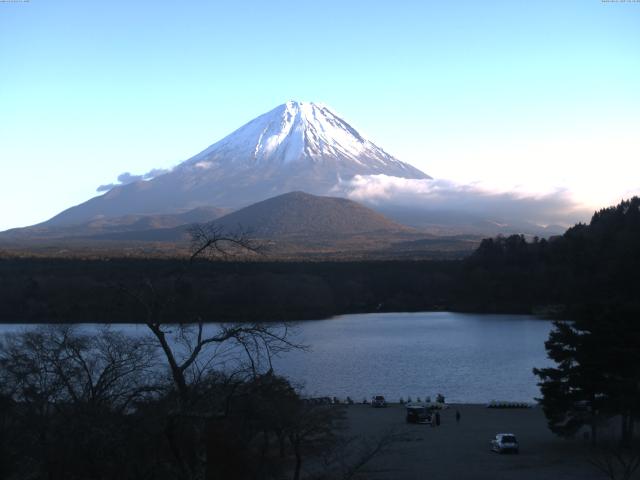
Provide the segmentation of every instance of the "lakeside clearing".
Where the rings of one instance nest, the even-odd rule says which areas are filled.
[[[523,409],[494,409],[481,405],[450,405],[448,409],[441,411],[441,424],[438,428],[427,425],[406,424],[405,419],[405,409],[403,405],[393,404],[385,408],[372,408],[368,405],[351,405],[346,408],[346,418],[348,434],[372,441],[392,431],[401,438],[392,444],[386,452],[379,455],[367,466],[367,477],[375,480],[390,479],[399,480],[438,479],[475,480],[527,479],[534,480],[588,480],[605,478],[588,462],[591,449],[589,443],[582,439],[561,439],[548,430],[542,409],[538,407]],[[515,433],[520,443],[520,453],[516,455],[500,455],[490,451],[490,442],[494,435],[503,432]],[[456,423],[455,415],[457,409],[461,415],[460,423]]]

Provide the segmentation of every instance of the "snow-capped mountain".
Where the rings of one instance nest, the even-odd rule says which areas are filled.
[[[358,174],[384,174],[407,178],[429,178],[426,174],[405,163],[400,161],[361,136],[356,130],[326,107],[314,103],[290,101],[258,117],[181,165],[179,168],[226,171],[230,168],[263,169],[295,168],[298,164],[317,171],[318,166],[326,168],[328,175],[333,177]]]
[[[183,211],[204,205],[235,209],[277,195],[293,191],[301,191],[319,195],[340,194],[340,185],[357,175],[385,174],[389,176],[416,179],[426,179],[430,177],[414,167],[395,158],[363,137],[351,126],[328,108],[314,103],[290,101],[258,117],[168,172],[149,180],[116,186],[105,194],[64,211],[47,222],[49,226],[71,225],[101,217],[112,217],[133,214],[163,214]]]

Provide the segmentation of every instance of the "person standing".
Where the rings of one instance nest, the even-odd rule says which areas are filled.
[[[461,415],[459,411],[460,410],[456,410],[455,416],[456,420],[456,423],[459,423],[460,421]]]
[[[436,426],[440,426],[440,421],[441,421],[440,417],[440,413],[438,412],[436,412],[435,416],[435,420]]]

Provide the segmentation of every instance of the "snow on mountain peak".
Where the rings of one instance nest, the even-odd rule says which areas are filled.
[[[205,169],[235,166],[276,168],[302,162],[311,165],[326,164],[337,168],[336,175],[375,174],[383,173],[408,178],[429,178],[428,176],[407,164],[398,160],[360,135],[355,129],[324,105],[308,102],[290,100],[251,121],[183,164],[186,167]]]
[[[407,179],[429,179],[426,174],[388,154],[358,133],[355,129],[326,106],[310,102],[288,101],[251,121],[216,143],[169,171],[150,178],[145,175],[138,181],[110,187],[107,193],[61,213],[51,220],[51,225],[68,225],[104,217],[113,217],[131,214],[149,214],[182,212],[201,206],[212,206],[235,209],[288,192],[299,191],[317,195],[346,195],[353,182],[367,176]]]

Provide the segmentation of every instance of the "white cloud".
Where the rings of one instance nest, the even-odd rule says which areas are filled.
[[[212,168],[213,164],[212,162],[204,161],[200,161],[194,164],[195,168],[202,169],[204,170]]]
[[[140,175],[133,175],[129,172],[124,172],[117,176],[117,183],[112,183],[98,186],[96,190],[98,192],[103,192],[108,191],[115,187],[125,185],[139,181],[150,180],[156,177],[169,172],[171,170],[165,169],[153,169],[148,172],[144,174]]]
[[[577,203],[567,189],[550,190],[544,193],[532,193],[519,190],[509,190],[497,191],[489,189],[478,182],[466,184],[457,183],[449,180],[427,180],[409,179],[380,175],[358,176],[348,181],[344,181],[337,185],[334,193],[340,192],[353,200],[366,203],[412,207],[430,211],[455,211],[478,215],[496,220],[525,221],[543,224],[559,223],[565,225],[587,220],[592,212]]]

